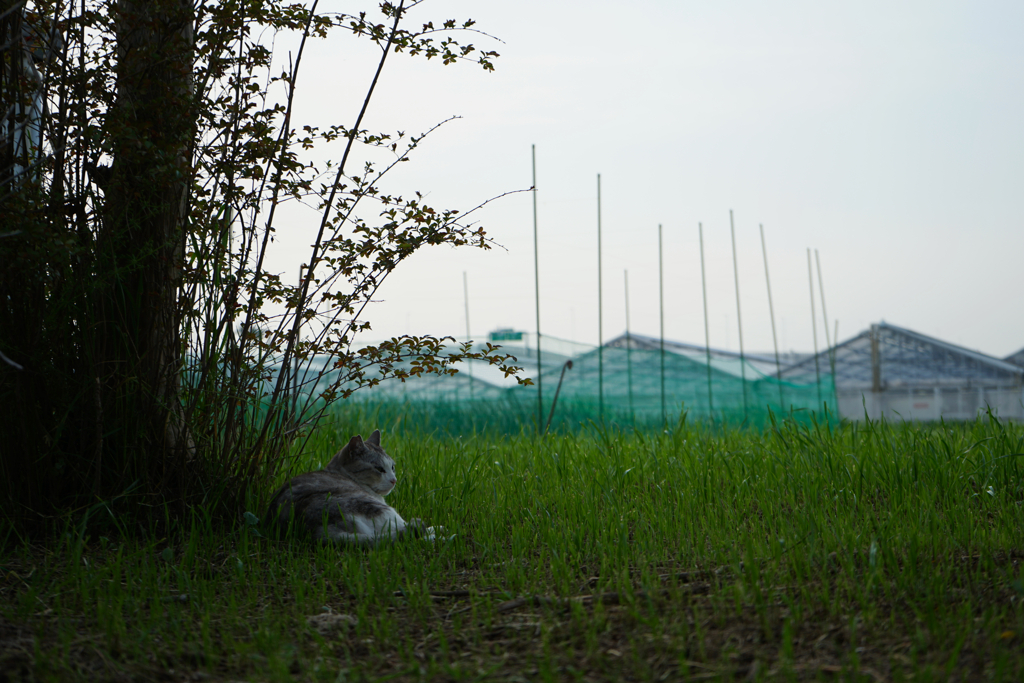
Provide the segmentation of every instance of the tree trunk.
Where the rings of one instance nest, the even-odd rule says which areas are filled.
[[[117,494],[99,481],[109,471],[117,488],[139,480],[144,491],[163,501],[177,499],[183,492],[193,446],[182,417],[180,394],[182,347],[177,297],[183,274],[195,119],[192,84],[194,56],[193,12],[191,0],[120,0],[116,3],[118,64],[116,102],[109,119],[108,139],[112,140],[113,170],[105,192],[104,224],[99,232],[97,272],[105,280],[99,283],[97,376],[100,387],[98,413],[102,418],[101,435],[108,443],[97,452],[108,454],[108,464],[96,463],[96,489]]]

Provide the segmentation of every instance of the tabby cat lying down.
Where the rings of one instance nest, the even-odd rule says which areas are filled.
[[[359,435],[354,436],[322,470],[301,474],[295,477],[277,492],[270,503],[270,515],[274,522],[284,528],[292,524],[310,533],[316,541],[372,546],[382,540],[396,540],[409,536],[418,536],[434,541],[434,527],[426,527],[420,519],[405,521],[394,508],[385,503],[384,498],[396,486],[395,463],[380,446],[380,430],[375,430],[365,442]]]

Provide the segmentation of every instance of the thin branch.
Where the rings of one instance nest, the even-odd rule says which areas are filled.
[[[0,360],[1,360],[9,365],[19,371],[23,371],[24,367],[11,359],[5,355],[1,350],[0,352]]]
[[[310,282],[317,264],[324,233],[330,217],[338,186],[344,173],[344,169],[353,146],[359,127],[366,112],[386,60],[394,41],[403,12],[404,0],[400,0],[399,4],[395,11],[394,21],[388,42],[382,55],[372,81],[354,125],[349,134],[349,139],[323,212],[322,219],[309,261],[307,274],[303,281],[297,302],[293,330],[287,344],[285,359],[290,357],[302,323],[303,311]],[[278,398],[283,379],[280,375],[274,391],[272,403]]]

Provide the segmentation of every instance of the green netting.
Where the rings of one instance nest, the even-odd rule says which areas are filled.
[[[706,359],[656,350],[605,347],[600,354],[597,349],[573,359],[573,367],[565,372],[558,398],[559,406],[563,401],[579,410],[586,407],[596,419],[604,412],[606,418],[674,422],[684,410],[691,419],[713,419],[731,422],[764,422],[770,410],[776,414],[787,414],[793,411],[822,411],[825,403],[831,404],[834,391],[830,375],[822,375],[820,383],[796,384],[767,375],[750,362],[712,357],[710,367]],[[542,377],[543,394],[547,403],[554,399],[561,371],[546,369]],[[536,386],[509,390],[521,395],[521,400],[531,398],[536,402]]]
[[[546,424],[550,417],[552,429],[570,429],[591,421],[624,426],[651,427],[677,423],[685,413],[686,419],[759,426],[767,422],[770,414],[801,419],[827,419],[834,416],[834,385],[827,371],[799,382],[777,380],[763,360],[742,362],[733,354],[713,351],[709,362],[705,351],[679,345],[670,350],[635,348],[633,343],[599,348],[545,338],[538,371],[536,348],[526,340],[521,348],[506,347],[524,368],[523,375],[534,379],[534,386],[518,386],[482,364],[465,364],[456,376],[425,376],[405,382],[386,382],[372,390],[357,392],[356,402],[376,404],[382,420],[415,419],[453,433],[492,428],[507,432]],[[572,368],[566,370],[559,389],[566,361],[572,361]],[[538,407],[537,393],[542,390],[542,407]]]

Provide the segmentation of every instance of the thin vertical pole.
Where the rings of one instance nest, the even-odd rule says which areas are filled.
[[[820,380],[820,370],[818,352],[816,325],[816,315],[813,282],[813,272],[810,247],[807,252],[810,293],[812,320],[812,328],[814,347],[814,355],[817,387],[818,405],[820,410],[822,403]]]
[[[814,254],[819,284],[819,289],[821,305],[823,312],[823,322],[825,331],[827,347],[830,350],[832,346],[830,335],[830,331],[827,316],[827,312],[823,286],[819,254],[818,250],[814,249]]]
[[[712,420],[714,419],[713,404],[712,381],[711,359],[709,335],[708,312],[706,289],[704,250],[702,226],[699,222],[700,251],[703,299],[705,328],[707,377],[709,404],[709,414]]]
[[[634,409],[631,358],[631,346],[630,325],[629,302],[628,275],[628,270],[624,270],[625,298],[626,331],[627,368],[628,390],[629,408],[631,416],[635,417]]]
[[[762,244],[767,289],[770,314],[773,336],[773,341],[777,373],[778,386],[780,403],[780,410],[785,410],[783,396],[783,391],[781,373],[781,366],[777,338],[770,284],[770,279],[765,238],[764,235],[763,224],[759,225]]]
[[[658,231],[659,263],[659,297],[660,319],[660,376],[661,406],[663,426],[667,424],[666,400],[665,385],[665,360],[664,337],[664,300],[663,277],[663,252],[662,225],[658,224]]]
[[[299,363],[293,354],[291,359],[292,365],[292,383],[292,398],[291,415],[294,420],[297,412],[298,393],[299,385]],[[299,281],[298,285],[301,290],[303,280],[303,272],[305,268],[305,264],[301,264],[299,271]],[[298,341],[298,338],[295,338],[295,345]],[[287,388],[287,373],[285,385]],[[285,372],[288,372],[286,367]]]
[[[832,368],[834,392],[836,404],[836,416],[837,418],[841,417],[839,413],[838,404],[838,389],[836,384],[835,361],[835,354],[833,354],[833,364]],[[838,339],[839,321],[835,319],[835,327],[833,337],[836,347],[838,347]]]
[[[826,335],[826,340],[828,347],[828,355],[834,391],[833,393],[835,402],[834,409],[838,417],[838,402],[837,391],[835,385],[835,361],[833,340],[838,343],[837,337],[829,338],[829,325],[828,323],[822,272],[820,262],[819,252],[815,248],[815,261],[817,269],[820,296]]]
[[[535,266],[535,297],[537,340],[537,363],[538,419],[537,423],[538,431],[542,430],[544,425],[543,416],[542,382],[540,306],[539,281],[538,233],[537,224],[537,197],[536,174],[535,145],[531,145],[533,212],[534,244]]]
[[[466,334],[467,342],[471,342],[470,321],[468,291],[468,278],[465,270],[463,274],[464,286],[465,314],[466,322]],[[470,379],[470,392],[471,400],[473,399],[474,391],[474,387],[472,366],[471,362],[467,361],[468,372]]]
[[[744,412],[744,421],[748,419],[747,387],[745,373],[745,359],[743,343],[741,314],[740,303],[740,294],[738,272],[738,264],[733,216],[731,208],[729,212],[730,218],[730,226],[734,267],[734,273],[736,297],[737,309],[738,333],[740,354],[742,389]]]
[[[834,393],[836,404],[836,414],[837,418],[840,417],[838,407],[838,389],[836,384],[835,361],[835,354],[833,354],[832,363],[832,369]],[[835,347],[838,348],[838,337],[839,321],[835,319],[835,327],[833,337],[834,342],[835,340]]]
[[[838,348],[838,336],[839,322],[836,318],[833,336],[833,340],[835,341],[835,347]],[[832,369],[833,373],[833,382],[835,385],[835,354],[833,354],[833,365]],[[838,397],[836,392],[836,403],[837,417],[838,415]]]
[[[598,357],[599,361],[599,418],[603,422],[603,410],[604,406],[603,395],[603,311],[602,284],[602,255],[601,232],[601,176],[597,173],[597,236],[598,258],[598,313],[599,335]]]

